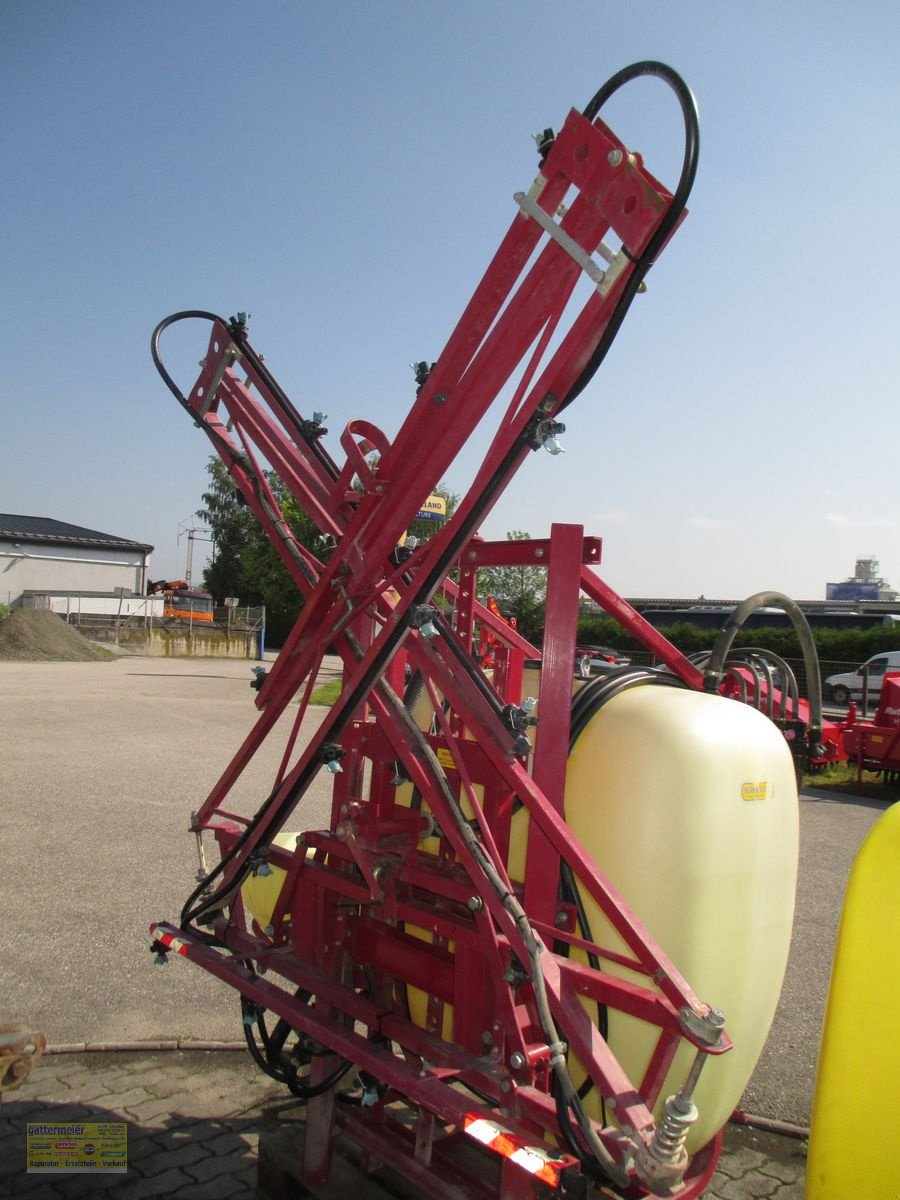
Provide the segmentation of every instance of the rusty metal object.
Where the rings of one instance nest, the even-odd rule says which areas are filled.
[[[41,1057],[46,1047],[46,1037],[41,1033],[31,1030],[29,1026],[19,1023],[0,1023],[0,1093],[16,1089],[24,1083]]]

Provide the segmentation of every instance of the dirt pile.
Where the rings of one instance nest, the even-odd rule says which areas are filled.
[[[47,610],[16,609],[0,622],[0,660],[27,661],[60,661],[71,662],[106,661],[116,657],[109,652],[94,646],[56,614]]]

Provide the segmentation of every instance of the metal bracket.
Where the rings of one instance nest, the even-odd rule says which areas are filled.
[[[219,387],[227,370],[242,357],[240,352],[233,344],[224,352],[204,397],[196,407],[197,415],[201,417],[206,416],[216,399]]]
[[[542,208],[535,201],[530,193],[516,192],[513,197],[523,213],[536,221],[541,227],[581,268],[596,285],[600,296],[606,296],[615,284],[629,260],[624,251],[614,252],[601,241],[596,252],[608,263],[608,269],[603,270],[591,256]]]

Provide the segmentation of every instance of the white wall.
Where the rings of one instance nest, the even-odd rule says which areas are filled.
[[[117,587],[125,587],[140,595],[146,586],[144,575],[144,556],[141,551],[124,548],[101,549],[29,544],[0,540],[0,602],[9,605],[17,603],[24,591],[71,592],[112,592]]]
[[[116,597],[105,597],[69,595],[63,596],[56,595],[49,598],[49,609],[63,616],[76,618],[80,615],[114,617],[145,617],[161,619],[163,615],[165,597],[161,595],[124,597],[120,600]]]

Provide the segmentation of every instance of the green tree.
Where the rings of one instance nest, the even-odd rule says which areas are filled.
[[[505,617],[516,617],[519,632],[526,638],[533,639],[542,633],[546,600],[546,568],[531,566],[483,568],[478,572],[477,595],[482,602],[491,595]],[[521,541],[530,539],[530,533],[514,529],[506,534],[509,541]]]
[[[208,489],[201,496],[203,507],[195,514],[209,529],[213,545],[213,558],[203,571],[204,585],[220,605],[226,595],[238,595],[244,603],[253,603],[242,596],[239,589],[242,578],[242,556],[261,531],[251,510],[239,503],[235,486],[222,460],[212,455],[207,464],[209,478]]]
[[[225,596],[238,596],[241,605],[257,606],[265,605],[267,612],[267,628],[270,640],[277,645],[285,637],[303,606],[303,598],[290,573],[250,508],[242,504],[234,484],[223,463],[217,456],[208,461],[209,487],[202,497],[204,506],[197,514],[209,528],[214,544],[214,558],[204,571],[204,585],[220,604]],[[315,542],[318,532],[312,521],[287,490],[277,475],[269,470],[265,476],[287,524],[297,541],[316,552]]]

